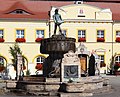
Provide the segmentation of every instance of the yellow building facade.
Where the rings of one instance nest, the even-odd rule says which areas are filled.
[[[116,42],[116,38],[119,37],[120,33],[120,22],[113,21],[112,18],[112,13],[111,9],[103,9],[99,7],[93,6],[86,4],[82,3],[84,4],[73,4],[59,7],[59,12],[61,15],[64,22],[61,26],[61,27],[64,33],[64,30],[67,37],[71,37],[76,39],[76,48],[78,47],[81,42],[81,38],[85,40],[82,40],[83,44],[86,46],[88,51],[93,52],[99,55],[101,62],[107,64],[103,66],[101,66],[101,73],[108,73],[110,68],[111,68],[112,56],[114,56],[114,62],[112,63],[119,62],[120,62],[119,55],[120,57],[120,47],[119,42]],[[31,74],[35,74],[36,70],[35,65],[36,67],[37,62],[42,63],[41,57],[45,58],[49,55],[41,54],[40,51],[40,42],[36,42],[37,34],[38,36],[37,31],[43,34],[39,37],[41,38],[48,38],[52,36],[54,31],[54,24],[52,16],[53,16],[56,6],[53,6],[50,10],[50,19],[48,20],[44,20],[26,19],[10,19],[12,18],[4,19],[5,18],[0,19],[0,35],[3,36],[3,37],[5,41],[0,43],[0,56],[2,57],[0,60],[2,61],[0,62],[5,61],[4,64],[6,67],[10,64],[12,64],[11,59],[12,58],[9,52],[11,46],[13,46],[15,42],[16,38],[19,38],[19,36],[25,38],[25,42],[18,43],[22,51],[23,55],[27,60],[29,64],[26,64],[27,68],[24,72],[25,72],[30,69]],[[20,35],[18,34],[20,31]],[[21,33],[24,32],[24,34]],[[1,59],[4,58],[3,60]]]
[[[64,21],[66,22],[61,25],[62,29],[65,30],[66,30],[67,36],[68,37],[72,37],[76,39],[76,48],[80,45],[79,38],[82,37],[86,38],[85,39],[85,41],[83,41],[83,44],[86,46],[88,51],[92,52],[93,51],[101,57],[101,61],[105,61],[104,62],[106,65],[102,67],[101,68],[101,73],[106,73],[110,65],[111,59],[112,61],[111,57],[113,53],[112,40],[113,34],[113,30],[112,11],[111,13],[110,9],[102,9],[97,7],[84,4],[74,4],[72,5],[64,6],[59,9],[61,9],[65,11],[60,11]],[[97,41],[97,39],[99,36],[104,38],[104,41],[100,42]],[[51,16],[52,14],[53,16],[54,10],[55,8],[53,7],[51,11]],[[51,32],[53,32],[54,27],[54,23],[52,21],[52,27],[50,28],[53,28]],[[80,33],[80,37],[79,36],[79,31],[83,31],[86,33]],[[103,33],[98,33],[98,31],[103,31]],[[51,17],[51,22],[52,20],[52,16]],[[79,12],[82,11],[82,13]],[[81,35],[84,34],[86,35]],[[102,35],[103,34],[105,35]]]

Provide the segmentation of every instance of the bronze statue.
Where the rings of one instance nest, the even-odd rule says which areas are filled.
[[[61,17],[62,16],[58,13],[58,9],[56,9],[55,12],[54,16],[53,14],[53,19],[55,24],[54,33],[54,35],[56,35],[57,25],[59,27],[59,31],[61,35],[62,33],[62,31],[60,25],[64,22]]]

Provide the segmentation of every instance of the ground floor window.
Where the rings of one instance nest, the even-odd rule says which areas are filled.
[[[105,67],[106,65],[104,61],[104,55],[98,55],[100,60],[100,67]]]
[[[115,59],[115,63],[120,63],[120,56],[116,56]]]
[[[42,56],[38,56],[36,59],[36,69],[38,70],[42,70],[43,66],[43,63],[45,59],[46,58]]]
[[[3,57],[0,57],[0,72],[4,70],[5,68],[5,61]]]

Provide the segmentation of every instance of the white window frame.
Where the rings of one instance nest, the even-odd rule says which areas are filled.
[[[100,60],[100,63],[105,63],[104,57],[106,56],[103,55],[98,55]],[[102,59],[102,57],[103,57],[103,58]]]
[[[120,56],[119,55],[115,57],[115,63],[117,62],[117,63],[120,63]],[[117,57],[118,57],[118,58]],[[117,58],[117,59],[116,58]]]
[[[78,30],[78,39],[81,38],[86,38],[86,30]]]
[[[104,38],[104,30],[97,30],[97,38]]]
[[[120,37],[120,31],[116,31],[116,38],[119,37]]]
[[[18,28],[16,31],[16,38],[24,38],[25,31],[24,30],[24,29],[19,30]]]
[[[42,56],[38,56],[36,59],[36,64],[43,64],[43,60],[46,58]],[[39,61],[38,62],[38,60],[39,60]]]
[[[43,30],[36,30],[36,38],[44,38],[44,35],[45,31]]]

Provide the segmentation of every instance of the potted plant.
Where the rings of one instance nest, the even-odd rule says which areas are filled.
[[[106,40],[103,38],[97,38],[97,42],[104,42]]]
[[[27,69],[26,74],[28,76],[31,74],[29,69],[28,71]]]
[[[25,38],[16,38],[16,40],[14,41],[19,42],[26,42]]]
[[[38,70],[42,70],[42,66],[43,68],[42,64],[37,64],[35,68]]]
[[[42,38],[38,38],[40,37],[36,38],[35,42],[39,42],[44,39]]]
[[[4,42],[5,40],[2,38],[0,38],[0,42]]]
[[[115,41],[118,42],[120,42],[120,37],[117,37]]]
[[[86,40],[84,37],[83,38],[79,38],[78,41],[79,42],[85,42]]]

